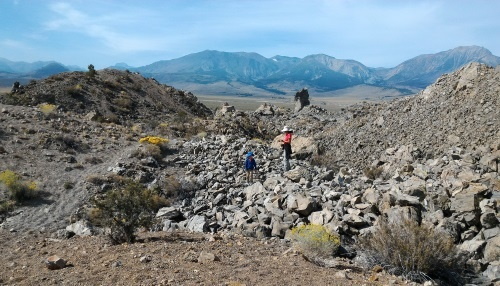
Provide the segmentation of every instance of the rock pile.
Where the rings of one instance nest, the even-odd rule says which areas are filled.
[[[214,136],[195,142],[182,143],[182,154],[167,159],[186,169],[182,184],[191,187],[195,192],[177,205],[161,209],[156,216],[162,220],[160,228],[164,230],[218,231],[228,230],[259,238],[274,236],[284,238],[289,228],[305,223],[321,224],[345,236],[354,237],[368,233],[382,216],[392,220],[403,217],[422,223],[428,224],[449,234],[464,252],[471,257],[470,263],[478,272],[485,271],[493,279],[499,279],[498,264],[500,257],[500,228],[499,221],[500,199],[500,180],[497,162],[500,155],[500,145],[489,146],[470,153],[459,147],[453,147],[437,158],[423,158],[418,148],[404,145],[387,149],[380,158],[382,172],[378,178],[370,178],[358,171],[344,169],[338,172],[311,165],[307,161],[293,160],[293,169],[287,172],[280,171],[280,151],[254,141],[247,141],[243,138],[227,136]],[[258,181],[250,185],[244,184],[243,155],[248,150],[254,151],[259,168]]]

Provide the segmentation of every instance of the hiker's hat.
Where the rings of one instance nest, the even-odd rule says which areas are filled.
[[[247,158],[255,155],[254,154],[254,153],[250,151],[250,153],[249,151],[246,155]]]
[[[293,132],[293,129],[289,128],[288,126],[284,126],[283,130],[280,132]]]

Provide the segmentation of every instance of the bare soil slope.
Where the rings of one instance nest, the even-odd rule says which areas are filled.
[[[329,268],[320,267],[306,260],[291,249],[288,243],[278,240],[259,241],[254,239],[231,235],[213,236],[208,234],[168,233],[159,232],[142,236],[139,243],[110,246],[103,237],[75,237],[68,240],[60,240],[48,238],[41,234],[32,232],[25,234],[0,231],[0,252],[0,285],[235,285],[406,285],[399,278],[382,273],[365,272],[348,261],[337,259],[335,267]],[[66,260],[68,267],[58,270],[48,270],[44,262],[50,255],[56,255]]]

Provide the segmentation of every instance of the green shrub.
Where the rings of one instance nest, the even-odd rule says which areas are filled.
[[[453,277],[458,277],[455,272],[460,266],[461,260],[451,238],[444,233],[434,230],[434,228],[420,225],[413,221],[406,219],[402,219],[395,222],[390,223],[382,221],[373,233],[359,239],[358,246],[367,259],[368,267],[372,267],[375,265],[382,265],[390,274],[400,275],[407,279],[419,282],[423,282],[433,277],[447,280]],[[456,279],[452,284],[458,283]]]
[[[20,176],[14,172],[9,170],[6,170],[0,173],[0,182],[7,188],[8,194],[8,199],[12,200],[18,203],[31,199],[36,197],[36,184],[33,182],[22,181]]]
[[[336,234],[334,234],[327,230],[324,226],[315,224],[308,224],[296,227],[291,230],[290,237],[292,243],[303,255],[312,260],[317,257],[322,258],[329,258],[336,254],[340,245],[340,237]]]
[[[160,207],[164,206],[164,201],[155,191],[146,189],[138,183],[134,182],[129,182],[122,186],[112,190],[105,194],[103,198],[95,200],[95,207],[90,217],[94,223],[110,228],[109,236],[114,243],[121,243],[126,242],[130,243],[134,242],[136,237],[135,233],[138,228],[142,227],[147,228],[152,225],[155,213]]]

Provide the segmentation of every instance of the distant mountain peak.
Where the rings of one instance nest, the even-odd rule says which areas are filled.
[[[389,89],[400,94],[414,94],[431,84],[443,74],[452,72],[471,62],[483,63],[490,66],[500,66],[500,59],[484,47],[472,45],[473,46],[461,46],[433,54],[423,54],[407,60],[393,68],[370,68],[353,59],[339,59],[322,53],[309,55],[302,58],[277,55],[271,58],[267,58],[255,52],[229,52],[213,50],[206,50],[186,55],[175,59],[158,61],[142,67],[132,67],[125,63],[118,63],[110,68],[140,72],[147,77],[152,77],[162,83],[205,95],[238,95],[281,96],[295,91],[307,85],[312,93],[318,92],[324,96],[333,95],[339,90],[361,85],[374,87],[380,89]],[[34,63],[12,62],[0,58],[0,83],[11,85],[15,78],[23,78],[25,82],[35,77],[62,70],[61,66],[52,65],[56,62],[38,62]]]

